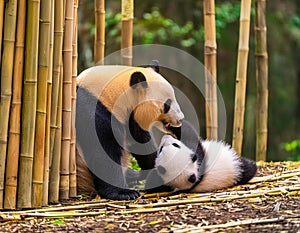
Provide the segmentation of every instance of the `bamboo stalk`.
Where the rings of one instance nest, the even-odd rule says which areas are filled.
[[[17,28],[15,48],[14,68],[13,77],[13,92],[10,119],[9,137],[8,144],[7,154],[6,169],[5,190],[4,207],[6,209],[16,209],[17,189],[17,183],[18,167],[19,159],[20,137],[21,108],[22,94],[23,71],[24,61],[24,54],[25,34],[26,12],[26,0],[18,0],[18,7]]]
[[[50,27],[51,7],[51,1],[47,0],[40,0],[41,9],[40,12],[40,35],[39,39],[38,74],[37,104],[36,113],[35,149],[34,153],[33,166],[32,194],[32,207],[42,207],[42,198],[44,167],[45,142],[46,128],[46,118],[47,96],[47,84],[49,72],[49,49]]]
[[[50,127],[50,146],[49,165],[50,169],[49,174],[49,202],[58,202],[59,196],[59,176],[60,164],[61,142],[61,105],[60,101],[61,91],[61,74],[62,52],[63,35],[64,13],[64,2],[60,0],[54,0],[54,37],[53,58],[52,89],[51,104]]]
[[[248,60],[249,42],[250,20],[251,0],[241,0],[240,24],[239,41],[239,46],[237,66],[236,80],[235,101],[234,117],[233,132],[233,137],[232,144],[238,155],[241,155],[243,138],[244,120],[245,103],[246,91],[247,67]]]
[[[268,124],[268,64],[267,41],[267,37],[266,14],[266,0],[255,0],[255,45],[256,67],[256,74],[257,96],[257,104],[256,127],[256,160],[259,161],[261,160],[266,161],[267,140]]]
[[[131,66],[132,64],[132,34],[133,28],[134,8],[134,1],[132,0],[122,0],[122,30],[121,35],[122,33],[121,52],[121,56],[122,64]]]
[[[51,105],[50,128],[50,166],[51,168],[52,155],[53,155],[55,135],[57,126],[56,123],[58,101],[60,81],[60,65],[62,61],[62,54],[63,36],[64,14],[64,6],[63,1],[59,0],[54,0],[55,4],[55,8],[54,10],[55,14],[54,19],[54,36],[53,59],[53,64],[52,71],[53,69],[52,80],[52,90]]]
[[[204,18],[205,36],[204,58],[205,70],[205,87],[206,93],[205,91],[206,107],[206,134],[207,138],[212,139],[218,139],[218,113],[216,85],[217,81],[217,70],[216,66],[217,54],[216,33],[215,16],[215,4],[214,0],[204,0],[203,3]]]
[[[1,34],[0,39],[0,51],[2,51],[2,38],[3,40],[2,36],[3,28],[4,16],[5,0],[0,0],[0,36]],[[0,63],[1,65],[1,60],[2,56],[0,56]],[[1,101],[1,96],[0,99]]]
[[[65,24],[63,48],[63,94],[62,117],[62,136],[61,159],[60,182],[60,199],[69,199],[69,190],[70,168],[70,147],[71,133],[72,111],[72,55],[72,47],[73,25],[73,12],[74,0],[69,0],[66,5],[65,18]]]
[[[72,55],[72,120],[71,131],[70,152],[70,194],[69,192],[70,197],[76,197],[77,195],[76,169],[76,133],[75,129],[76,103],[76,93],[77,87],[76,89],[77,67],[77,30],[78,20],[77,16],[78,4],[78,0],[74,0],[74,11],[73,16],[74,14],[73,30],[73,34]]]
[[[50,22],[51,22],[50,30],[49,51],[49,67],[48,71],[47,90],[47,98],[46,117],[45,138],[45,156],[44,161],[43,190],[42,205],[44,206],[48,205],[49,182],[49,178],[50,156],[50,125],[51,107],[52,85],[52,76],[53,68],[52,70],[53,62],[53,55],[54,33],[54,9],[55,5],[54,0],[50,0],[51,2],[51,18]]]
[[[103,65],[104,61],[104,57],[105,39],[105,0],[96,0],[94,1],[95,5],[95,26],[96,30],[95,34],[94,51],[94,62],[96,65],[101,64]]]
[[[30,208],[32,205],[31,201],[32,193],[32,175],[33,161],[34,147],[35,131],[36,113],[37,91],[38,50],[39,32],[39,18],[40,2],[37,0],[28,0],[27,3],[26,41],[25,50],[25,61],[24,80],[23,95],[22,118],[21,142],[20,165],[19,172],[18,195],[18,208]]]
[[[62,100],[63,96],[62,91],[63,87],[62,81],[63,83],[63,67],[62,65],[60,66],[61,72],[60,70],[59,86],[58,91],[59,89],[58,98],[57,112],[56,123],[56,127],[54,141],[53,151],[52,162],[50,171],[49,192],[49,202],[52,203],[57,203],[59,200],[59,195],[60,177],[60,173],[61,151],[61,135],[62,113]]]
[[[16,30],[17,8],[17,0],[13,0],[6,3],[4,23],[3,46],[3,57],[1,67],[1,90],[0,113],[0,171],[0,208],[3,208],[4,189],[5,171],[5,167],[7,151],[7,135],[9,123],[10,108],[12,92],[13,69],[14,63],[14,58],[15,38]],[[0,36],[2,37],[2,33]]]

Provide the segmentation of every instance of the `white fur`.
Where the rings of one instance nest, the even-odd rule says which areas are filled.
[[[240,162],[236,153],[230,146],[219,141],[213,141],[205,140],[202,144],[204,148],[205,152],[205,173],[202,181],[191,191],[198,192],[202,192],[211,191],[232,186],[236,183],[241,173],[242,172],[240,168],[241,166]]]
[[[202,180],[191,192],[204,192],[211,191],[232,186],[236,183],[242,171],[240,168],[241,164],[234,150],[222,142],[218,141],[211,141],[207,140],[202,143],[205,153],[205,172]],[[166,170],[166,174],[160,174],[165,183],[166,183],[174,188],[181,190],[189,189],[194,185],[188,181],[190,175],[195,174],[197,180],[201,174],[198,171],[198,165],[197,161],[193,163],[192,158],[193,151],[191,150],[180,141],[168,135],[165,135],[162,140],[160,147],[164,146],[156,161],[156,167],[163,166]],[[181,148],[178,148],[172,145],[174,143],[179,144]]]

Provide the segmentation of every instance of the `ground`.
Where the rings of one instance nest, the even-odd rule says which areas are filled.
[[[118,232],[219,232],[300,232],[300,162],[295,163],[289,162],[279,163],[260,163],[257,175],[249,184],[211,193],[170,195],[166,193],[151,195],[143,195],[140,199],[133,201],[109,201],[100,199],[81,201],[77,199],[48,207],[43,209],[0,213],[0,232]]]

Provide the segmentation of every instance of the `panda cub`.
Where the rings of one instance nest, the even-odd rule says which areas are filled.
[[[234,150],[228,145],[220,141],[206,140],[202,141],[191,125],[184,121],[181,130],[181,142],[170,135],[163,136],[159,147],[159,151],[155,167],[149,175],[146,180],[145,188],[148,193],[168,191],[203,192],[207,192],[230,187],[236,185],[247,183],[256,173],[257,169],[255,162],[238,156]]]

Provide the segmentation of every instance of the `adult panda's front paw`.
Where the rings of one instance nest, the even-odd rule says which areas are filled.
[[[104,192],[99,196],[103,196],[105,198],[113,200],[133,200],[139,197],[140,195],[139,191],[127,189],[123,189],[115,187],[111,189],[108,191]]]

